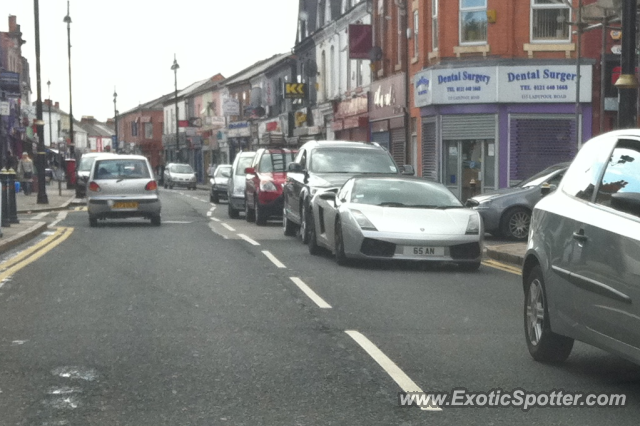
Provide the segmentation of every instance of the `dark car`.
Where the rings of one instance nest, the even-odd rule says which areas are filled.
[[[308,215],[311,198],[318,190],[341,186],[350,178],[356,175],[367,174],[385,174],[392,175],[405,174],[414,175],[413,166],[398,167],[388,151],[375,143],[344,141],[311,141],[304,144],[300,149],[293,163],[289,165],[287,178],[284,189],[284,200],[283,223],[284,234],[288,236],[294,236],[299,228],[302,241],[306,244],[309,240],[309,232],[311,224]]]
[[[231,175],[232,165],[228,164],[223,164],[216,167],[210,180],[211,185],[210,192],[210,201],[215,204],[219,203],[220,199],[227,199],[228,181]]]
[[[254,220],[257,225],[264,225],[271,216],[281,216],[283,209],[283,187],[286,180],[288,166],[297,154],[297,150],[271,148],[258,150],[251,166],[246,169],[245,208],[245,217],[248,222]]]
[[[531,213],[534,206],[543,198],[543,184],[550,184],[550,190],[554,190],[561,180],[570,163],[560,163],[547,168],[512,187],[499,190],[494,192],[482,194],[468,199],[465,205],[478,211],[483,219],[485,230],[493,235],[518,240],[526,240],[528,236]]]

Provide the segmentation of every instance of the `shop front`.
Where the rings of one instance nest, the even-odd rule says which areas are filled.
[[[371,83],[369,108],[370,140],[379,144],[389,150],[397,164],[401,165],[406,163],[406,130],[405,113],[407,105],[405,90],[406,73],[398,73],[388,78],[376,81]]]
[[[251,126],[249,121],[237,121],[228,123],[226,135],[227,136],[226,140],[229,152],[229,163],[233,162],[237,153],[243,151],[247,151],[251,149]]]
[[[338,103],[336,111],[333,118],[332,129],[335,135],[335,139],[349,141],[369,141],[369,117],[368,112],[369,110],[367,94],[365,93],[353,98],[344,100]]]
[[[590,105],[592,94],[592,66],[586,62],[581,67],[581,83],[580,92],[581,108],[580,125],[576,126],[575,102],[576,94],[576,66],[568,61],[541,62],[536,61],[472,67],[432,68],[416,74],[413,79],[415,106],[420,107],[421,117],[421,175],[443,183],[463,201],[475,194],[510,186],[551,165],[573,159],[582,141],[591,137],[592,110]]]
[[[319,113],[319,108],[311,112],[310,108],[305,107],[294,112],[293,116],[294,122],[293,135],[294,139],[290,142],[300,146],[308,141],[325,139],[324,138],[323,132],[325,127],[318,123],[319,117],[323,115]]]

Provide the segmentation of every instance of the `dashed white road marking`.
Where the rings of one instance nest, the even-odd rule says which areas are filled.
[[[227,224],[226,223],[222,223],[222,227],[223,226],[229,230],[231,231],[235,231],[235,229]]]
[[[218,222],[220,222],[220,219],[214,217],[210,217],[211,220]]]
[[[244,234],[237,234],[239,237],[246,241],[255,246],[259,246],[260,244],[246,235]]]
[[[300,289],[302,291],[320,308],[324,309],[328,309],[333,308],[329,304],[304,283],[300,278],[296,277],[289,277]]]
[[[49,224],[48,227],[56,227],[59,222],[65,219],[66,219],[68,212],[66,211],[61,211],[63,212],[59,212],[55,221]]]
[[[33,220],[38,220],[43,218],[49,214],[49,212],[42,212],[32,217]]]
[[[391,377],[400,387],[405,392],[423,392],[423,390],[414,382],[388,357],[374,344],[369,339],[359,332],[354,330],[346,330],[345,332],[369,354]],[[422,410],[429,411],[442,411],[442,409],[438,407],[421,407]]]
[[[210,211],[212,212],[216,210],[217,206],[213,205],[215,206],[211,207]]]
[[[189,224],[194,222],[188,221],[177,221],[173,220],[175,221],[163,221],[163,223],[168,224]]]
[[[208,211],[207,214],[208,217],[211,217],[213,212],[212,211]]]
[[[275,265],[279,268],[286,268],[286,266],[281,262],[269,251],[264,250],[264,251],[261,252]]]

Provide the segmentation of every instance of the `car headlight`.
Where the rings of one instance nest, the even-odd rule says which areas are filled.
[[[371,222],[361,211],[357,210],[351,210],[351,212],[354,218],[362,230],[369,230],[378,231],[375,227]]]
[[[475,213],[469,216],[469,217],[467,226],[465,234],[470,235],[475,235],[479,234],[480,230],[480,223],[479,218],[477,213]]]
[[[260,190],[266,192],[276,192],[277,188],[275,184],[271,181],[266,180],[260,182]]]

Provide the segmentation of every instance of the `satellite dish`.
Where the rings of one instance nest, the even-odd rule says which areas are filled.
[[[372,61],[378,61],[382,59],[382,57],[383,53],[381,48],[377,46],[373,46],[369,52],[369,59]]]
[[[308,59],[305,63],[305,73],[307,77],[313,77],[317,75],[318,70],[316,61],[312,59]]]

